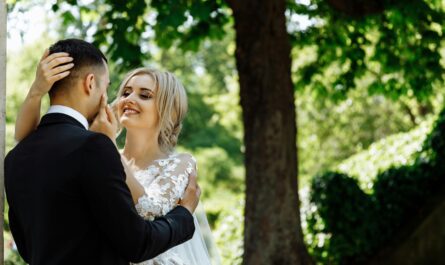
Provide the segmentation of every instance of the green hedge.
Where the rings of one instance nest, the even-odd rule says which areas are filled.
[[[314,242],[310,242],[312,253],[320,264],[354,264],[362,262],[377,252],[382,247],[390,243],[399,229],[421,209],[428,198],[437,193],[438,189],[444,185],[445,167],[445,109],[439,115],[433,129],[424,141],[421,151],[416,152],[412,160],[408,165],[394,166],[378,174],[374,179],[372,189],[366,192],[360,188],[358,178],[337,172],[329,172],[316,176],[311,184],[310,204],[316,209],[306,214],[307,231],[315,236],[311,237]],[[317,236],[324,235],[322,242]],[[360,168],[356,163],[355,167]]]
[[[358,153],[341,162],[336,168],[335,171],[357,177],[360,186],[366,193],[371,193],[377,175],[381,172],[395,166],[411,165],[416,159],[428,134],[432,130],[433,121],[432,117],[422,123],[416,128],[408,132],[398,133],[382,139],[370,145],[368,149]]]

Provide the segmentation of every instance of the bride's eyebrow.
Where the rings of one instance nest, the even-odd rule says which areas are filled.
[[[141,87],[140,89],[144,91],[147,91],[151,93],[155,93],[154,92],[152,89]]]

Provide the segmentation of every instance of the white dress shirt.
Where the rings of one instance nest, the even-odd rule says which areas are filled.
[[[54,113],[60,113],[65,114],[75,119],[83,125],[87,130],[89,129],[89,125],[87,119],[79,112],[72,108],[66,106],[60,105],[51,105],[49,109],[47,113],[47,114]]]

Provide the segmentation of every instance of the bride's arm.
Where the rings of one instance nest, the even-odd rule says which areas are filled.
[[[72,59],[67,53],[56,53],[49,55],[49,51],[46,50],[39,63],[36,73],[36,77],[21,107],[16,120],[15,129],[15,140],[20,141],[32,132],[38,126],[40,119],[40,113],[41,101],[43,97],[51,88],[56,81],[60,80],[69,75],[70,71],[67,71],[75,65],[71,63]]]
[[[188,183],[190,174],[196,175],[196,160],[189,154],[181,154],[174,157],[173,162],[163,166],[163,171],[147,188],[145,186],[146,194],[139,198],[136,205],[136,209],[140,215],[148,219],[165,215],[177,205],[183,195]]]
[[[107,136],[114,144],[116,147],[116,138],[117,124],[118,122],[110,107],[107,103],[107,97],[105,93],[101,99],[98,113],[91,124],[90,131],[101,133]],[[143,196],[145,193],[144,187],[138,182],[134,176],[134,172],[132,168],[132,163],[127,160],[122,154],[121,156],[121,161],[124,168],[126,177],[125,181],[130,191],[132,199],[134,204],[136,204],[139,198]]]
[[[102,95],[98,114],[95,118],[90,127],[90,130],[99,133],[101,133],[109,137],[116,147],[116,140],[117,122],[116,118],[107,102],[106,94]],[[134,172],[132,168],[132,163],[128,161],[125,157],[121,155],[121,162],[125,171],[126,175],[126,183],[130,191],[134,204],[136,204],[139,198],[143,196],[145,193],[144,187],[138,182],[134,176]]]
[[[134,175],[134,172],[132,168],[130,163],[121,155],[121,158],[122,162],[126,175],[126,183],[127,185],[130,190],[133,201],[135,205],[138,203],[138,199],[143,196],[144,196],[145,192],[144,188],[136,179]]]

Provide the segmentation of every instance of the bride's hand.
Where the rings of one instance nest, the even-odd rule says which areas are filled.
[[[73,62],[73,58],[67,53],[62,52],[49,55],[49,50],[47,49],[44,53],[38,65],[36,73],[36,77],[32,85],[30,92],[34,93],[35,95],[42,96],[46,94],[50,90],[54,83],[64,78],[70,74],[70,69],[75,65],[69,62]]]
[[[101,99],[100,109],[96,117],[90,127],[90,130],[93,131],[107,135],[115,144],[115,140],[118,127],[118,123],[116,118],[110,107],[107,103],[107,98],[104,94]]]

